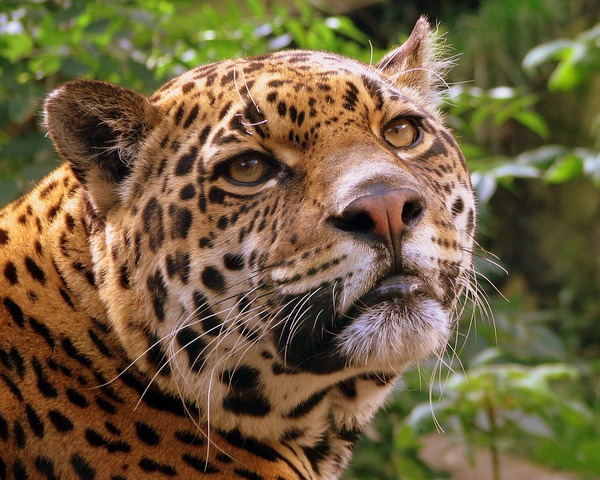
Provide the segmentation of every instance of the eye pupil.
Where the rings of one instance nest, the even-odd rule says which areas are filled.
[[[257,158],[240,158],[230,162],[227,173],[229,178],[235,182],[242,184],[254,184],[263,179],[267,171],[267,164],[263,159]]]
[[[406,147],[413,145],[419,138],[419,131],[412,120],[404,118],[404,119],[395,120],[384,129],[383,136],[388,143],[395,148]]]

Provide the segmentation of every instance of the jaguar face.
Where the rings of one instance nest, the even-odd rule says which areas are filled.
[[[48,99],[46,113],[51,136],[85,190],[92,260],[101,303],[130,359],[162,389],[202,407],[201,420],[223,431],[237,431],[254,438],[288,438],[309,444],[322,436],[327,429],[361,428],[383,400],[394,378],[410,364],[443,350],[453,327],[461,293],[469,281],[475,224],[474,201],[465,160],[435,107],[432,80],[437,75],[426,23],[419,23],[408,42],[373,67],[324,52],[294,51],[216,63],[191,70],[162,87],[150,99],[104,83],[82,81],[65,85]]]

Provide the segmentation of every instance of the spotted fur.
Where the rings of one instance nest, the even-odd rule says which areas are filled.
[[[412,363],[443,350],[452,329],[461,293],[469,281],[475,223],[474,202],[465,160],[435,107],[436,59],[429,25],[421,19],[408,41],[373,67],[323,51],[289,51],[201,66],[170,81],[149,98],[119,87],[98,81],[71,81],[50,94],[45,105],[45,124],[59,153],[67,161],[28,195],[8,206],[0,215],[0,478],[136,479],[140,478],[339,479],[357,438],[390,391],[397,376]],[[229,171],[233,161],[264,167],[265,174],[253,182],[238,181]],[[393,136],[404,127],[415,133],[407,142]]]

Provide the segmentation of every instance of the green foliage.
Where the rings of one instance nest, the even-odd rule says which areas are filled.
[[[544,43],[531,50],[523,60],[523,65],[526,70],[532,71],[537,67],[550,61],[557,61],[558,65],[551,74],[548,81],[549,89],[557,91],[571,91],[583,84],[600,69],[600,23],[591,28],[579,34],[573,40],[559,39]]]

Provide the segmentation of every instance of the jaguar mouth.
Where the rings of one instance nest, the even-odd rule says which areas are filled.
[[[430,298],[435,298],[435,294],[429,285],[422,279],[416,276],[407,274],[400,274],[387,277],[382,280],[364,295],[357,299],[345,317],[350,320],[356,318],[367,309],[371,308],[385,302],[392,302],[399,305],[407,306],[416,299],[425,297]]]
[[[385,278],[356,302],[360,306],[368,308],[383,302],[392,300],[405,301],[409,301],[417,296],[424,296],[433,297],[434,295],[430,287],[421,279],[415,276],[409,275],[395,275],[390,277]]]

